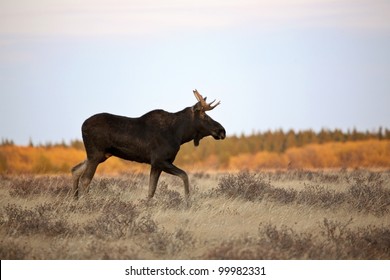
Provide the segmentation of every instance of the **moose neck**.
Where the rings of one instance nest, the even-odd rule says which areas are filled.
[[[180,139],[181,144],[183,144],[198,138],[200,138],[199,140],[205,136],[200,136],[198,132],[196,130],[194,122],[194,115],[192,107],[188,107],[183,110],[176,113],[175,112],[176,118],[176,123],[175,123],[177,135]]]

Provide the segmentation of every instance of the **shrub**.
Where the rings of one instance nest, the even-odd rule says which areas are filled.
[[[334,207],[341,205],[345,201],[346,197],[345,193],[339,192],[334,191],[336,190],[329,190],[322,186],[318,185],[305,185],[304,189],[298,192],[297,199],[297,203],[306,205],[311,206],[315,206],[327,209],[327,208]]]
[[[329,220],[325,218],[322,225],[320,225],[322,235],[326,238],[326,247],[329,253],[329,258],[334,259],[390,259],[390,228],[385,226],[379,227],[370,225],[365,227],[359,227],[353,230],[350,227],[353,218],[345,222],[335,221]]]
[[[266,225],[259,224],[259,235],[262,241],[270,243],[274,250],[280,251],[283,254],[287,254],[289,259],[294,259],[305,258],[305,255],[309,253],[311,249],[315,249],[315,245],[313,244],[312,235],[305,233],[297,233],[292,229],[286,226],[282,226],[279,228],[271,224],[264,224]]]
[[[46,236],[56,236],[69,234],[73,229],[63,217],[56,217],[53,211],[53,205],[47,204],[39,205],[32,209],[23,208],[14,204],[8,204],[5,208],[5,215],[3,224],[7,234],[11,236],[39,234],[42,234]]]
[[[27,248],[26,244],[21,244],[15,240],[5,239],[7,240],[1,240],[0,243],[0,259],[3,260],[20,260],[27,259],[30,252],[31,252],[31,248]]]
[[[160,187],[159,185],[159,190],[156,195],[157,205],[161,206],[164,210],[169,209],[181,209],[184,205],[184,200],[180,193],[177,191],[168,189],[168,185],[164,182],[161,182]]]
[[[171,233],[162,228],[153,233],[148,236],[147,240],[147,244],[145,245],[145,249],[150,251],[158,255],[169,256],[177,257],[178,254],[190,248],[194,248],[195,244],[195,240],[191,232],[182,229],[178,229]]]
[[[123,202],[118,198],[114,198],[106,203],[102,208],[102,211],[99,217],[98,217],[93,221],[86,224],[83,229],[85,233],[95,236],[100,239],[117,239],[125,237],[133,234],[135,221],[139,214],[139,213],[136,209],[135,205],[129,202]]]
[[[228,175],[221,178],[219,183],[217,189],[214,190],[216,194],[225,196],[228,198],[240,198],[251,201],[260,200],[264,198],[265,194],[269,192],[273,188],[268,180],[267,182],[264,177],[259,175],[252,174],[248,172],[241,172],[236,175]]]
[[[37,195],[44,195],[48,194],[54,196],[60,195],[65,196],[69,194],[71,190],[72,181],[70,176],[44,176],[40,177],[34,176],[23,176],[19,177],[15,177],[11,182],[10,190],[9,192],[12,197],[25,197]]]
[[[357,209],[359,212],[372,213],[377,216],[381,216],[389,213],[390,199],[390,189],[384,187],[384,182],[380,174],[376,173],[371,173],[367,176],[359,174],[353,178],[351,183],[348,189],[349,201],[350,204],[353,209]]]
[[[155,233],[158,229],[158,224],[152,219],[150,214],[143,216],[137,220],[137,222],[135,226],[135,230],[134,230],[136,234],[150,234]]]

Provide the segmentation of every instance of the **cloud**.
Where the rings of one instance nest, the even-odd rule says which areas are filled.
[[[61,0],[57,1],[45,0],[14,0],[0,2],[0,34],[7,35],[52,36],[143,36],[163,34],[172,32],[211,29],[219,29],[239,27],[264,28],[277,28],[281,26],[353,28],[363,28],[390,29],[390,2],[385,0],[290,0],[181,0],[167,0],[163,1],[153,0]]]

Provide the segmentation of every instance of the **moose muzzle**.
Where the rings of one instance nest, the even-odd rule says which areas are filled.
[[[212,135],[214,139],[218,140],[222,140],[226,138],[226,133],[225,129],[221,126],[221,127],[214,131],[213,131]]]

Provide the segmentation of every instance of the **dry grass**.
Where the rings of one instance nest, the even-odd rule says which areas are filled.
[[[71,176],[1,176],[0,181],[0,259],[7,259],[390,259],[390,172],[352,171],[343,170],[336,172],[292,170],[288,171],[256,174],[248,173],[210,175],[203,173],[191,174],[192,188],[191,206],[184,204],[182,183],[173,177],[163,175],[154,200],[146,201],[148,176],[135,174],[116,177],[99,177],[94,179],[89,195],[76,202],[70,196]]]

